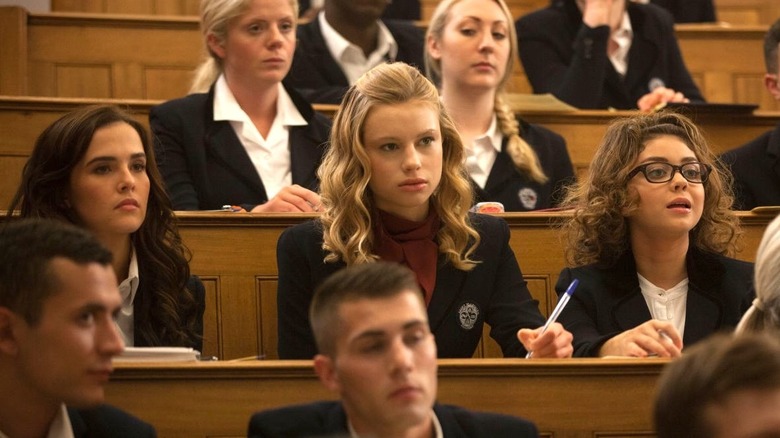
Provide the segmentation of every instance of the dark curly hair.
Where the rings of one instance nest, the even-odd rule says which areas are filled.
[[[158,345],[194,346],[200,337],[195,331],[198,305],[193,295],[187,288],[190,272],[188,262],[190,255],[181,241],[170,201],[164,189],[146,129],[127,112],[112,105],[95,105],[77,109],[63,116],[45,129],[37,139],[32,153],[23,170],[20,186],[12,200],[7,215],[13,215],[19,209],[21,217],[52,218],[80,225],[80,220],[66,202],[66,195],[72,170],[86,153],[95,132],[101,128],[114,123],[127,123],[140,135],[146,157],[150,188],[146,215],[141,227],[130,236],[138,258],[140,279],[139,291],[148,289],[149,294],[141,299],[144,306],[135,306],[136,318],[135,335],[137,345]]]

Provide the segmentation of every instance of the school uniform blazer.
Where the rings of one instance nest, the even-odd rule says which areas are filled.
[[[627,2],[628,12],[634,35],[628,55],[627,75],[623,79],[613,67],[607,56],[607,47],[610,31],[608,25],[591,28],[582,23],[582,15],[573,0],[555,0],[549,7],[531,13],[517,20],[516,25],[522,65],[535,93],[551,93],[561,100],[581,109],[633,109],[637,107],[637,100],[658,86],[666,86],[682,93],[693,102],[704,102],[703,97],[684,64],[674,32],[673,20],[669,13],[656,5]]]
[[[716,16],[715,8],[713,0],[651,0],[652,3],[664,8],[671,12],[676,23],[713,22],[717,21]]]
[[[134,345],[138,347],[165,346],[190,347],[202,353],[203,335],[203,316],[205,309],[205,289],[200,279],[196,276],[191,276],[187,284],[187,288],[193,295],[195,302],[195,307],[191,309],[181,309],[180,319],[183,321],[190,319],[192,313],[194,313],[196,322],[193,333],[188,344],[184,345],[171,345],[169,342],[164,345],[152,345],[144,339],[140,337],[138,329],[134,330]],[[143,315],[149,310],[143,311],[151,306],[159,306],[160,304],[155,298],[153,290],[154,285],[149,284],[148,280],[144,282],[144,278],[150,278],[141,271],[139,274],[139,283],[134,302],[134,326],[137,327],[143,322]],[[144,268],[139,265],[139,270]],[[162,336],[159,332],[157,336]]]
[[[749,210],[758,206],[775,206],[780,205],[780,124],[772,130],[742,146],[724,153],[721,158],[724,163],[729,166],[734,177],[734,186],[735,196],[734,209]]]
[[[215,121],[213,117],[214,89],[213,85],[208,93],[200,93],[169,101],[153,108],[150,113],[150,123],[155,142],[157,162],[175,210],[201,210],[220,209],[224,204],[240,205],[248,210],[269,200],[261,179],[242,144],[228,121]],[[329,119],[318,113],[289,87],[285,87],[295,105],[309,125],[291,127],[289,131],[292,182],[314,191],[318,189],[319,182],[315,173],[322,159],[331,124]]]
[[[339,104],[347,90],[349,86],[348,80],[340,66],[331,54],[323,36],[319,20],[317,16],[309,22],[297,27],[297,44],[291,68],[285,80],[290,85],[298,90],[309,102]],[[405,62],[416,67],[424,73],[424,32],[411,21],[382,19],[382,21],[388,29],[397,43],[398,49],[395,61]]]
[[[500,345],[505,356],[518,357],[527,353],[515,335],[520,328],[537,328],[544,323],[537,301],[532,299],[513,252],[509,245],[509,228],[504,220],[492,216],[471,214],[472,223],[481,236],[481,242],[471,259],[481,262],[470,271],[461,271],[449,264],[444,256],[439,255],[436,282],[433,295],[427,310],[431,330],[435,335],[439,358],[467,358],[472,356],[481,338],[483,322],[491,326],[490,336]],[[285,230],[279,239],[277,246],[277,259],[279,272],[278,289],[278,351],[280,359],[311,359],[317,352],[308,317],[308,310],[315,288],[326,278],[346,266],[343,262],[323,263],[326,254],[322,249],[323,233],[320,221],[309,221]]]
[[[558,320],[573,336],[574,356],[597,356],[602,344],[619,333],[635,327],[651,319],[651,315],[640,289],[633,253],[627,250],[612,266],[604,267],[593,265],[563,269],[556,286],[559,297],[574,278],[579,279],[579,284]],[[686,260],[689,282],[686,309],[686,318],[683,339],[685,348],[719,330],[734,328],[751,303],[754,295],[752,286],[753,264],[697,249],[690,248]]]
[[[102,405],[96,408],[80,410],[69,408],[67,410],[75,438],[153,438],[157,436],[154,428],[150,425],[129,414],[109,405]]]
[[[472,184],[475,194],[476,202],[493,201],[502,203],[506,212],[539,210],[558,206],[565,187],[575,181],[573,167],[563,137],[541,126],[528,123],[520,120],[522,138],[529,144],[538,156],[542,169],[549,180],[542,185],[532,180],[518,170],[506,150],[508,141],[504,136],[501,151],[497,156],[483,189],[472,180]]]
[[[256,413],[251,417],[247,435],[251,438],[325,437],[334,438],[349,438],[346,413],[340,401],[323,401],[307,404],[291,406]],[[538,438],[538,432],[534,424],[526,420],[506,415],[490,413],[476,412],[452,405],[434,404],[433,410],[441,426],[444,438]]]

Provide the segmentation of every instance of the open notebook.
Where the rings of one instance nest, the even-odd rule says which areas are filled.
[[[200,355],[200,352],[191,348],[179,347],[126,347],[123,353],[113,359],[116,362],[178,362],[197,361]]]

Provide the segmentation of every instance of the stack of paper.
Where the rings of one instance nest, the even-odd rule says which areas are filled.
[[[201,353],[191,348],[179,347],[126,347],[122,354],[113,359],[117,362],[177,362],[196,361]]]

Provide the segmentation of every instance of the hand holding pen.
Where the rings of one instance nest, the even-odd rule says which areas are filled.
[[[560,298],[555,308],[542,328],[533,331],[529,330],[521,330],[517,335],[528,351],[526,358],[530,358],[534,355],[534,351],[538,352],[536,357],[570,357],[573,351],[571,344],[573,338],[570,332],[566,331],[563,326],[555,322],[570,299],[579,282],[577,279],[574,279]],[[544,354],[543,351],[548,351],[547,346],[552,343],[554,350],[554,354]]]

